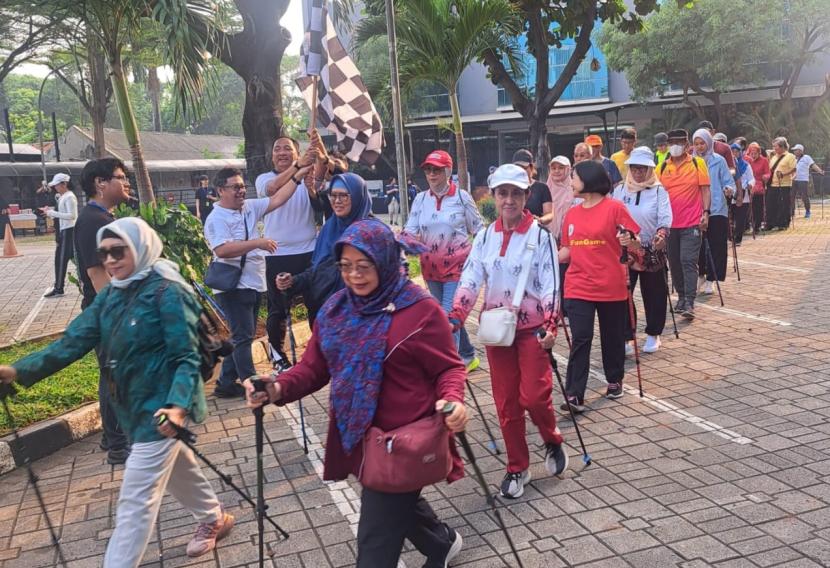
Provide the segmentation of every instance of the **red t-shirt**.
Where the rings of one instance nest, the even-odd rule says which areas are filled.
[[[639,235],[640,228],[630,215],[626,207],[622,202],[611,199],[605,199],[590,209],[580,205],[570,208],[565,216],[562,227],[562,247],[570,247],[570,262],[565,279],[564,298],[569,299],[578,299],[592,301],[619,301],[628,299],[628,290],[625,266],[619,261],[623,250],[617,238],[619,224]]]

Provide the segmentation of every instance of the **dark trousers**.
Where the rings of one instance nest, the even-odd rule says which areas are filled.
[[[224,358],[217,386],[226,389],[231,388],[236,379],[244,380],[256,374],[251,348],[256,328],[257,318],[260,302],[260,292],[250,289],[236,289],[230,291],[217,294],[216,298],[228,321],[231,334],[231,341],[234,347],[232,355]]]
[[[668,255],[673,285],[678,295],[678,299],[686,305],[693,306],[696,298],[699,254],[702,247],[699,227],[688,228],[672,228],[669,237]]]
[[[60,231],[56,235],[57,246],[54,260],[55,266],[55,275],[54,290],[63,290],[69,261],[74,255],[74,246],[73,242],[74,236],[74,226]]]
[[[266,273],[268,314],[266,324],[266,329],[270,345],[284,360],[288,360],[284,348],[287,326],[288,309],[290,309],[291,299],[277,289],[275,281],[277,274],[287,272],[293,275],[301,273],[310,266],[313,252],[294,255],[276,256],[266,256]]]
[[[706,276],[707,281],[714,282],[716,273],[718,281],[724,281],[726,276],[727,264],[728,234],[728,221],[727,217],[719,216],[712,216],[709,220],[708,228],[703,238],[708,241],[711,254],[711,258],[707,258],[706,253],[706,246],[703,242],[700,248],[698,263],[700,276]]]
[[[6,224],[11,225],[10,219],[8,215],[0,215],[0,240],[5,239],[5,234]]]
[[[405,539],[409,540],[428,560],[424,567],[444,568],[443,561],[451,545],[446,525],[439,521],[431,507],[418,491],[398,494],[377,492],[364,487],[361,496],[361,509],[357,537],[358,549],[357,568],[396,568]]]
[[[759,231],[763,222],[765,221],[765,194],[753,194],[751,199],[752,213],[752,221],[755,232]]]
[[[633,293],[638,281],[646,315],[646,326],[645,331],[647,335],[658,336],[663,333],[666,321],[666,315],[668,296],[666,285],[666,268],[655,272],[650,272],[630,270],[629,275],[630,289]],[[626,310],[626,340],[633,339],[630,320],[630,310]],[[635,327],[637,320],[636,305],[635,304],[634,315]]]
[[[590,355],[593,337],[595,312],[598,316],[603,367],[606,379],[610,383],[622,383],[624,375],[625,344],[628,304],[627,300],[604,302],[598,302],[574,299],[566,299],[565,304],[568,314],[572,337],[572,345],[567,370],[565,391],[568,397],[576,397],[580,403],[584,401],[584,396],[587,384],[590,364]]]
[[[792,187],[782,187],[780,188],[768,188],[766,195],[766,226],[767,230],[777,227],[784,229],[789,228],[791,211],[790,198]]]
[[[732,217],[734,225],[733,228],[733,237],[736,244],[740,244],[742,241],[743,235],[748,227],[749,204],[744,203],[741,207],[732,206]]]
[[[805,209],[806,214],[810,212],[809,181],[794,181],[792,189],[791,206],[792,214],[794,214],[796,201],[797,199],[801,198]]]
[[[98,389],[99,407],[103,430],[101,444],[102,447],[108,450],[120,450],[126,448],[128,445],[127,437],[120,427],[115,411],[110,382],[106,378],[108,371],[105,369],[106,365],[103,359],[104,355],[98,347],[95,351],[99,366],[99,378]]]

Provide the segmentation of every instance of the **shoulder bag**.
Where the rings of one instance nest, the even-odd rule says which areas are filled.
[[[241,278],[246,261],[247,253],[242,255],[239,267],[231,264],[220,262],[216,259],[212,259],[205,273],[204,284],[215,290],[225,292],[233,290],[237,287]],[[248,241],[249,232],[248,234],[247,220],[243,212],[243,221],[245,228],[245,241]]]
[[[517,313],[524,295],[532,261],[533,253],[537,247],[532,238],[528,238],[526,247],[523,252],[521,262],[521,271],[519,275],[511,306],[504,306],[483,311],[480,316],[478,337],[480,342],[487,346],[497,346],[506,347],[513,344],[517,325]],[[537,232],[542,231],[537,226]]]

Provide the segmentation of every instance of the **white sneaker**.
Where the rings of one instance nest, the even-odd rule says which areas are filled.
[[[700,292],[704,285],[706,281],[705,277],[703,276],[699,276],[698,279],[697,288],[698,292]]]
[[[656,336],[648,335],[643,348],[643,353],[653,353],[659,350],[661,346],[661,340],[660,336]]]
[[[706,281],[703,287],[703,289],[701,293],[705,295],[709,295],[713,294],[714,290],[713,289],[713,282],[709,281]]]
[[[635,352],[634,345],[633,347],[633,342],[626,342],[625,347],[625,355],[626,357],[630,357],[634,356]]]
[[[531,476],[529,469],[523,472],[513,473],[507,473],[502,482],[500,490],[502,496],[507,498],[516,499],[522,496],[524,492],[524,486],[530,482]]]

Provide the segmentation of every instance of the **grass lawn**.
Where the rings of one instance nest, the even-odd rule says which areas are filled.
[[[97,361],[94,353],[90,352],[85,357],[51,377],[43,380],[30,389],[20,387],[17,395],[8,402],[18,428],[62,414],[85,403],[97,400],[98,370]],[[27,342],[0,349],[0,364],[8,365],[28,354],[47,346],[51,340],[40,340],[32,342]],[[7,418],[4,413],[0,412],[0,435],[6,435],[10,430]]]

